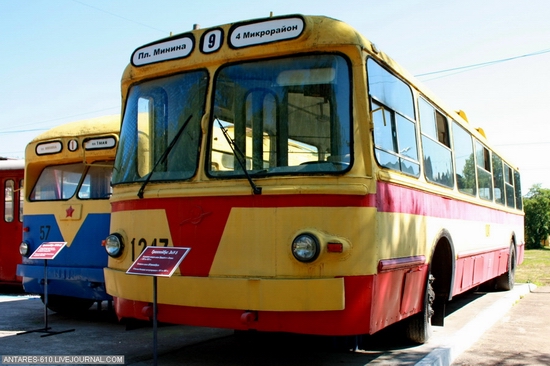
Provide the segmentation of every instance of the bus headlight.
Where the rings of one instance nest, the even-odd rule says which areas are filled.
[[[29,245],[26,241],[22,241],[24,242],[21,242],[19,247],[19,251],[22,256],[27,257],[29,254]]]
[[[122,253],[124,248],[123,241],[121,235],[115,233],[110,235],[105,239],[104,244],[105,249],[108,255],[114,258],[115,258],[119,257]]]
[[[314,261],[318,257],[320,250],[319,240],[313,235],[308,233],[304,233],[299,235],[293,240],[292,245],[292,252],[294,256],[298,261],[307,263]]]

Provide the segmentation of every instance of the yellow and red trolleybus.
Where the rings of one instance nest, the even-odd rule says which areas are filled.
[[[145,276],[126,275],[126,271],[146,246],[190,247],[190,252],[172,277],[158,280],[158,321],[205,326],[329,335],[371,334],[403,319],[409,338],[424,343],[430,335],[431,324],[443,324],[446,302],[461,293],[489,281],[502,290],[513,287],[515,266],[522,261],[524,247],[522,202],[518,169],[491,146],[486,137],[467,122],[465,114],[452,111],[416,82],[408,73],[350,26],[338,20],[320,16],[291,15],[239,22],[195,30],[136,48],[122,78],[123,120],[113,179],[111,233],[105,242],[110,258],[105,273],[107,290],[114,298],[118,317],[148,318],[153,298],[152,282]]]

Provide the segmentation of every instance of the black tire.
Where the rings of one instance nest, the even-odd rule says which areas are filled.
[[[435,299],[435,293],[432,285],[434,278],[430,273],[428,279],[426,287],[423,310],[421,312],[410,317],[406,321],[405,336],[414,343],[421,344],[425,344],[432,335],[431,318],[434,313],[432,306]]]
[[[510,247],[508,261],[507,271],[495,279],[495,289],[497,290],[508,291],[513,289],[515,280],[516,259],[515,250],[513,244]]]
[[[86,311],[94,304],[94,300],[73,297],[57,295],[48,295],[48,299],[47,308],[57,313],[64,314],[77,314],[82,313]],[[44,302],[44,297],[45,296],[41,295],[42,302]]]

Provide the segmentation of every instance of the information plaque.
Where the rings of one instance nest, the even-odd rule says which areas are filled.
[[[33,259],[37,260],[39,259],[46,260],[50,260],[54,259],[61,250],[66,246],[67,242],[43,242],[29,257],[29,259]]]
[[[138,258],[134,262],[126,272],[128,274],[163,277],[170,277],[178,267],[190,250],[192,248],[182,247],[162,247],[150,246],[145,248]]]

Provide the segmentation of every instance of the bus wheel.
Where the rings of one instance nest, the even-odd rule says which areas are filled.
[[[504,273],[495,279],[495,289],[498,290],[508,291],[513,289],[515,280],[515,266],[516,268],[515,253],[514,246],[511,244],[509,252],[507,272]]]
[[[94,300],[66,296],[56,295],[48,295],[48,302],[47,307],[51,310],[57,313],[64,314],[75,314],[82,313],[88,310],[93,304]],[[44,302],[44,297],[45,296],[41,295],[42,302]]]
[[[407,338],[416,343],[421,344],[426,343],[432,334],[431,322],[431,318],[434,313],[432,306],[435,298],[435,293],[432,284],[434,280],[434,276],[430,274],[427,282],[423,309],[421,312],[406,319],[406,325],[405,332]]]

